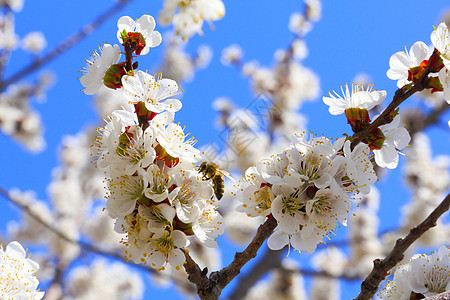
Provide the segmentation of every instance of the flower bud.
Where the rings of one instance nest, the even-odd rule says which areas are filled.
[[[181,221],[177,218],[175,218],[173,223],[174,227],[174,229],[179,230],[186,234],[187,236],[191,236],[194,235],[194,232],[192,228],[192,223],[186,224]]]
[[[441,56],[439,51],[436,50],[429,59],[429,61],[430,69],[431,73],[436,73],[440,71],[444,66],[444,64]]]
[[[380,150],[382,147],[386,138],[381,129],[378,128],[376,129],[370,133],[368,135],[363,141],[365,143],[369,146],[370,150]]]
[[[166,165],[167,167],[171,167],[176,166],[179,162],[179,158],[170,156],[167,152],[162,146],[158,144],[155,148],[157,158],[155,159],[163,161]]]
[[[121,88],[122,84],[121,80],[122,76],[126,74],[126,72],[124,68],[125,64],[125,62],[120,63],[112,65],[106,72],[103,81],[105,86],[109,88],[114,89]]]
[[[430,77],[427,82],[427,88],[432,88],[431,93],[438,92],[442,92],[444,89],[438,77]]]
[[[367,109],[363,108],[353,107],[345,110],[345,114],[347,118],[349,124],[351,125],[353,132],[358,132],[362,130],[366,127],[367,127],[370,122],[370,120],[369,115]]]
[[[130,126],[128,126],[125,131],[125,132],[120,135],[119,140],[119,144],[117,148],[116,149],[116,153],[120,155],[121,156],[127,156],[127,151],[126,151],[130,142],[133,138],[133,134],[128,132],[127,132]]]
[[[428,60],[423,60],[420,65],[409,69],[408,72],[408,80],[414,82],[414,83],[420,78],[427,67],[427,66],[429,62]]]

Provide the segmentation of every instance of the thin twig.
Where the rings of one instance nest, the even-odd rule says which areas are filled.
[[[382,260],[377,258],[374,262],[374,266],[371,272],[363,282],[361,285],[361,291],[356,300],[371,299],[377,291],[380,283],[387,275],[389,270],[399,263],[404,258],[404,253],[411,245],[414,242],[429,229],[435,226],[438,219],[444,213],[450,209],[450,192],[446,197],[422,223],[410,230],[410,233],[405,238],[397,240],[395,246],[386,258]]]
[[[443,101],[440,105],[424,116],[422,114],[419,118],[415,118],[411,120],[410,121],[408,125],[407,123],[407,128],[411,136],[412,136],[416,133],[423,130],[428,127],[438,122],[441,115],[443,115],[450,107],[450,106],[447,102]]]
[[[26,66],[5,80],[0,83],[0,91],[3,91],[6,87],[24,77],[42,66],[47,64],[81,41],[84,38],[93,32],[101,25],[113,15],[117,12],[121,10],[125,5],[133,0],[121,0],[116,3],[111,7],[104,12],[99,15],[95,20],[88,24],[82,27],[79,31],[74,34],[70,36],[49,52],[44,56],[36,59]]]

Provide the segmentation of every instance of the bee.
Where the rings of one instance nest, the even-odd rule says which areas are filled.
[[[234,181],[230,173],[218,168],[217,164],[211,163],[203,162],[200,164],[199,171],[201,173],[203,173],[203,180],[211,180],[213,184],[214,193],[218,200],[219,200],[223,197],[225,189],[224,180],[224,175]]]

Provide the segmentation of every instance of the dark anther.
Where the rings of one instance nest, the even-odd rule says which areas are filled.
[[[206,275],[208,272],[208,268],[206,267],[201,271],[201,275],[203,276],[207,276]]]

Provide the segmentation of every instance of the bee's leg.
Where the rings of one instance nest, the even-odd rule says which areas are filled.
[[[214,174],[208,177],[206,173],[203,177],[204,180],[211,180],[215,175]]]

